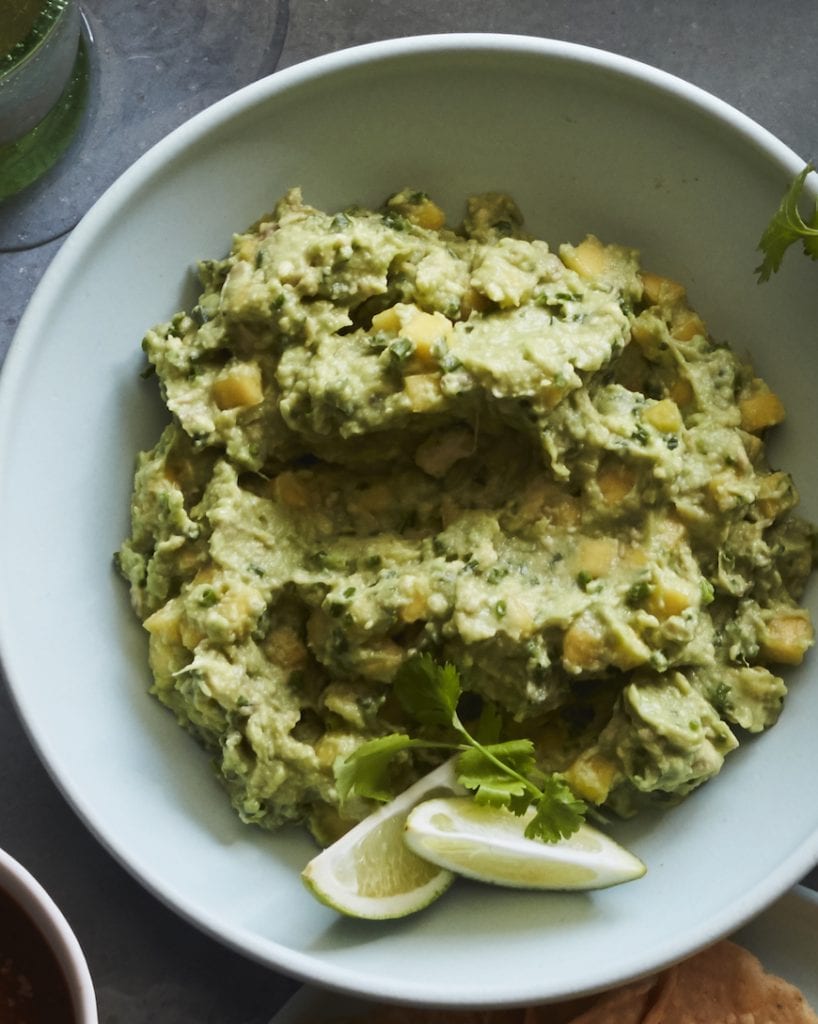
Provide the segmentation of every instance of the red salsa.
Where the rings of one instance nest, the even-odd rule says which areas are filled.
[[[76,1024],[68,985],[60,965],[48,942],[22,907],[5,892],[0,891],[0,1024]]]

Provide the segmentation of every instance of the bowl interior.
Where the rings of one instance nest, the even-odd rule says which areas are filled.
[[[788,180],[801,166],[794,154],[729,108],[656,71],[571,44],[500,37],[433,37],[373,46],[320,59],[252,86],[194,119],[146,156],[108,192],[65,244],[29,307],[3,374],[0,413],[0,644],[16,703],[41,755],[70,800],[108,848],[160,897],[211,934],[280,970],[338,988],[400,1000],[484,1006],[553,998],[605,986],[653,969],[741,923],[809,869],[818,854],[818,804],[802,800],[803,780],[818,773],[811,723],[818,717],[818,692],[811,664],[787,674],[791,691],[781,724],[732,755],[721,777],[669,814],[611,826],[650,866],[643,881],[596,894],[536,896],[460,883],[430,910],[403,922],[376,925],[338,919],[300,886],[297,873],[315,849],[298,829],[268,835],[239,824],[192,740],[147,696],[146,643],[110,559],[126,533],[134,452],[155,442],[163,416],[153,382],[140,380],[142,333],[195,296],[193,261],[226,253],[231,233],[251,223],[291,185],[301,185],[306,201],[328,208],[377,203],[405,184],[426,190],[457,220],[469,192],[503,189],[518,199],[530,231],[555,245],[587,233],[640,248],[646,267],[681,280],[714,334],[755,359],[759,371],[782,396],[790,414],[772,450],[798,482],[806,514],[818,514],[818,484],[810,445],[818,371],[814,338],[818,299],[806,260],[788,262],[785,272],[762,288],[755,283],[756,243]]]

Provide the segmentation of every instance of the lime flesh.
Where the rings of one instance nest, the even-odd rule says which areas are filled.
[[[525,828],[534,811],[520,817],[503,808],[482,805],[467,797],[429,799],[415,807],[407,817],[405,828],[405,843],[413,852],[444,869],[484,882],[519,888],[558,890],[586,890],[603,888],[639,878],[646,873],[645,865],[629,851],[590,825],[584,824],[572,836],[554,844],[524,837]]]
[[[464,792],[456,782],[453,762],[446,762],[388,804],[365,819],[308,863],[302,873],[302,880],[316,898],[344,915],[373,920],[399,918],[423,909],[443,894],[453,881],[453,873],[416,855],[403,841],[407,815],[419,802],[442,793]]]

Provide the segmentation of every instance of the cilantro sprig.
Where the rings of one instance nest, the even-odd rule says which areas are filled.
[[[810,219],[805,221],[798,209],[806,179],[814,167],[809,162],[790,185],[778,209],[764,231],[758,246],[764,257],[762,263],[755,269],[760,283],[769,279],[771,275],[779,270],[785,253],[789,247],[798,241],[802,242],[804,253],[812,259],[818,259],[818,201],[816,201],[815,211]]]
[[[471,792],[478,803],[504,807],[521,816],[533,806],[536,810],[525,828],[525,836],[548,842],[556,842],[573,834],[582,824],[587,808],[584,802],[576,798],[560,773],[546,773],[537,767],[534,746],[530,739],[501,740],[502,716],[493,704],[485,702],[473,733],[468,730],[459,716],[458,707],[463,692],[458,671],[452,664],[438,665],[430,655],[419,655],[408,660],[397,673],[393,685],[398,702],[427,735],[413,736],[402,733],[393,733],[365,743],[336,766],[336,783],[342,801],[354,794],[386,803],[394,796],[390,783],[390,764],[397,754],[414,748],[435,749],[457,752],[456,769],[459,783]]]

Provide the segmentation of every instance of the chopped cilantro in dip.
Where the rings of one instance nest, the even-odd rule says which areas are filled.
[[[241,819],[268,827],[303,820],[327,844],[373,808],[373,793],[338,782],[363,746],[379,739],[390,749],[388,772],[377,775],[380,797],[400,790],[449,754],[444,747],[403,742],[414,726],[394,686],[419,656],[458,673],[457,721],[480,743],[524,743],[531,794],[556,832],[574,827],[577,808],[587,803],[630,815],[644,802],[678,800],[717,773],[742,736],[773,726],[783,706],[785,667],[799,663],[814,640],[810,618],[799,602],[813,563],[813,528],[796,515],[797,493],[789,474],[765,461],[765,436],[785,416],[781,400],[752,369],[712,337],[680,284],[642,269],[636,251],[592,237],[556,249],[524,232],[521,212],[507,195],[472,196],[456,229],[426,192],[407,188],[375,212],[359,207],[324,214],[291,191],[250,229],[235,236],[229,256],[200,263],[201,293],[194,305],[146,333],[143,348],[171,417],[155,448],[140,455],[134,484],[131,533],[116,557],[149,638],[154,693],[206,747]]]

